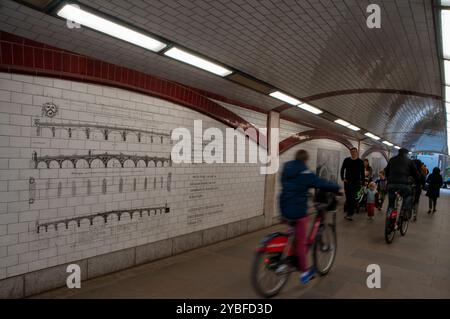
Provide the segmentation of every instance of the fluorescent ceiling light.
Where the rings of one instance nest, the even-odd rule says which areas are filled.
[[[347,127],[351,125],[350,123],[345,121],[341,119],[338,119],[334,121],[334,122],[343,126]]]
[[[354,131],[359,131],[360,129],[360,128],[353,125],[349,125],[348,128]]]
[[[369,132],[368,132],[366,133],[365,134],[365,135],[375,140],[380,140],[381,138]]]
[[[384,144],[389,146],[393,146],[393,144],[388,141],[384,140],[386,141],[381,142]]]
[[[299,100],[294,98],[279,91],[276,91],[269,94],[270,96],[275,98],[292,105],[297,105],[301,103]]]
[[[297,105],[299,108],[303,108],[302,109],[317,115],[323,113],[323,111],[315,107],[305,103]]]
[[[183,50],[176,47],[174,47],[164,52],[164,55],[168,56],[175,59],[186,63],[199,68],[215,74],[224,77],[232,73],[232,71],[217,64],[195,55]]]
[[[394,146],[394,148],[399,150],[400,149],[402,148],[398,146]]]
[[[444,60],[444,73],[445,85],[450,85],[450,61],[448,60]]]
[[[103,18],[81,9],[77,5],[67,4],[57,12],[57,15],[70,21],[72,21],[106,34],[155,52],[159,52],[168,45],[148,36]]]
[[[450,10],[441,10],[441,17],[442,37],[443,53],[443,57],[446,59],[450,59]]]
[[[354,125],[353,125],[346,121],[341,119],[338,119],[334,121],[336,123],[346,127],[354,131],[359,131],[360,129],[360,128]]]

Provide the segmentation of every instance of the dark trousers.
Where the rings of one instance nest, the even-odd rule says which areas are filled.
[[[361,186],[359,182],[348,182],[344,184],[344,188],[346,200],[345,205],[345,212],[346,210],[348,216],[352,216],[354,214],[356,203],[356,195]]]
[[[437,202],[437,198],[433,197],[429,197],[429,210],[431,210],[435,211],[436,209]]]
[[[395,200],[396,198],[394,193],[399,192],[403,199],[402,209],[408,212],[408,214],[411,210],[412,204],[412,187],[406,184],[389,184],[388,186],[389,204],[389,208],[394,208],[395,204]]]
[[[384,191],[380,190],[376,195],[376,207],[380,209],[382,208],[383,204],[385,199],[386,191]]]

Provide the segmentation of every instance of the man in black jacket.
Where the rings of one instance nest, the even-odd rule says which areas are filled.
[[[407,157],[408,151],[403,148],[399,150],[398,155],[390,159],[386,168],[385,167],[386,176],[388,183],[389,204],[388,208],[390,209],[394,208],[395,202],[395,193],[398,191],[403,198],[403,204],[402,209],[408,213],[408,218],[411,218],[412,196],[412,191],[411,182],[413,179],[417,186],[420,183],[419,178],[419,174],[413,161],[412,161]]]
[[[341,168],[340,175],[341,173],[341,178],[344,182],[344,187],[346,199],[345,208],[347,214],[345,217],[346,219],[351,221],[354,213],[356,201],[356,195],[361,186],[361,184],[365,178],[364,163],[358,156],[358,149],[354,147],[350,149],[351,157],[347,157],[344,161]]]

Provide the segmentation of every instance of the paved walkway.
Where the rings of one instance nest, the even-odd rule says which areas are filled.
[[[386,244],[383,237],[384,223],[384,213],[377,213],[375,221],[368,221],[364,214],[358,214],[353,222],[344,221],[342,213],[338,214],[338,254],[333,268],[327,276],[316,279],[304,288],[297,283],[297,275],[292,276],[278,298],[450,298],[450,191],[443,190],[441,198],[438,203],[438,212],[432,216],[426,214],[428,198],[422,197],[418,223],[410,225],[406,238],[398,234],[391,245]],[[267,233],[284,227],[275,226],[267,229],[159,261],[84,282],[81,289],[58,289],[35,297],[40,298],[257,298],[250,284],[249,272],[254,249],[261,238]],[[366,285],[366,268],[368,264],[377,264],[381,266],[382,280],[380,289],[368,289]]]

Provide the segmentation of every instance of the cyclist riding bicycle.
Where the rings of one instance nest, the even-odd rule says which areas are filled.
[[[299,150],[296,154],[295,159],[286,163],[283,168],[281,179],[282,189],[280,197],[280,210],[283,217],[288,220],[292,220],[296,221],[295,226],[295,245],[297,254],[299,270],[302,272],[300,279],[301,283],[306,284],[314,277],[315,271],[314,267],[308,268],[307,263],[307,253],[308,249],[307,242],[307,233],[308,219],[307,215],[308,201],[308,189],[315,188],[333,192],[339,192],[340,187],[336,184],[320,178],[308,169],[306,164],[309,158],[308,153],[304,150]]]
[[[419,174],[414,163],[407,157],[408,151],[403,148],[398,151],[398,155],[390,159],[385,170],[388,186],[388,190],[389,202],[388,211],[392,210],[395,205],[396,191],[402,196],[403,200],[402,211],[407,211],[409,220],[411,218],[412,196],[411,177],[418,186],[420,183],[419,178]]]

